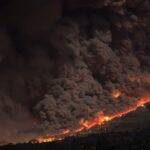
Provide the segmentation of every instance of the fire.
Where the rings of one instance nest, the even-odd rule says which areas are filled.
[[[40,143],[44,143],[51,142],[56,140],[55,137],[47,136],[39,138],[38,139],[39,144]]]
[[[40,143],[44,143],[51,142],[56,140],[60,140],[64,137],[68,135],[70,132],[70,130],[68,129],[63,131],[61,132],[63,133],[53,135],[51,136],[49,135],[38,138],[37,141]]]
[[[143,104],[142,103],[141,107],[145,108],[145,105]]]
[[[58,134],[45,136],[44,137],[40,137],[36,140],[40,143],[47,142],[52,142],[52,141],[64,139],[66,137],[76,135],[78,133],[82,133],[82,132],[90,129],[96,126],[99,126],[104,124],[114,119],[120,118],[121,117],[129,113],[134,111],[140,107],[144,107],[145,104],[150,103],[150,97],[143,97],[145,98],[141,98],[135,102],[132,106],[130,106],[124,110],[117,113],[115,113],[111,115],[108,115],[110,116],[104,114],[103,112],[99,112],[96,117],[91,119],[87,120],[82,119],[79,123],[79,127],[75,129],[69,129],[65,130],[62,132]]]
[[[103,119],[107,122],[111,120],[112,119],[108,116],[107,116]]]
[[[112,96],[115,98],[119,98],[122,94],[122,92],[121,91],[116,89],[117,90],[115,90],[112,92]]]

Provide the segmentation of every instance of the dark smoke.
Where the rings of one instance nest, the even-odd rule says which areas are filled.
[[[143,1],[137,0],[122,0],[118,1],[104,0],[23,0],[0,0],[0,70],[0,131],[2,135],[0,141],[5,142],[16,142],[27,141],[42,134],[53,134],[67,128],[72,128],[76,127],[81,119],[89,119],[95,116],[98,112],[102,111],[108,115],[124,109],[128,106],[133,104],[138,98],[145,96],[149,96],[150,88],[150,47],[149,12],[150,8],[148,0]],[[114,98],[112,93],[117,90],[122,94],[118,98]]]

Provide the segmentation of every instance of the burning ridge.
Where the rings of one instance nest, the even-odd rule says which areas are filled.
[[[97,126],[100,126],[114,119],[120,118],[121,117],[131,112],[136,110],[140,107],[143,107],[145,104],[150,103],[150,98],[142,98],[138,100],[137,100],[135,104],[134,103],[132,107],[131,105],[130,107],[125,109],[124,111],[116,113],[117,114],[113,114],[109,116],[104,116],[106,115],[102,112],[99,112],[97,116],[98,117],[93,118],[90,120],[83,120],[79,123],[79,127],[75,129],[70,129],[72,130],[67,129],[62,132],[57,134],[44,136],[42,138],[42,136],[36,139],[38,143],[52,142],[53,141],[57,140],[61,140],[66,137],[70,136],[74,136],[81,132],[85,131]]]

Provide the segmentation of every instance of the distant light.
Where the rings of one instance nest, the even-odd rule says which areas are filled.
[[[121,91],[116,89],[117,90],[115,90],[112,92],[112,96],[115,98],[119,98],[122,94],[122,92]]]

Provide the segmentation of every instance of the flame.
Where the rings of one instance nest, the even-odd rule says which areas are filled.
[[[117,89],[112,92],[112,96],[115,98],[119,98],[122,94],[123,93],[119,90]]]
[[[45,136],[41,137],[40,137],[36,140],[40,143],[47,142],[51,142],[57,140],[61,140],[68,136],[72,136],[82,132],[90,129],[96,126],[99,126],[105,124],[107,122],[111,121],[111,120],[119,118],[129,113],[134,111],[140,107],[144,107],[145,104],[150,103],[150,97],[143,97],[145,98],[141,98],[136,101],[132,106],[130,106],[124,110],[117,113],[115,113],[111,115],[108,115],[110,116],[104,114],[103,112],[99,112],[96,117],[91,119],[87,120],[82,119],[79,123],[79,127],[75,129],[69,129],[65,130],[62,132],[58,134]]]

